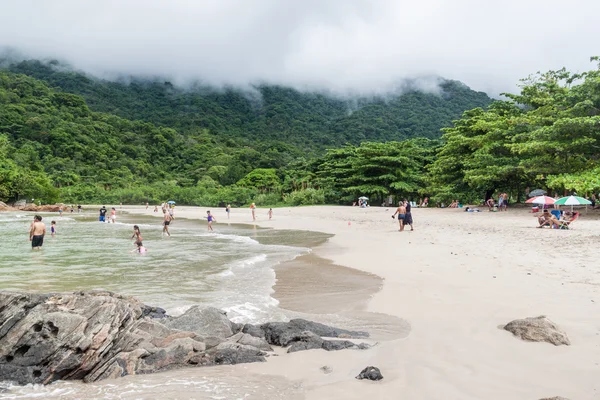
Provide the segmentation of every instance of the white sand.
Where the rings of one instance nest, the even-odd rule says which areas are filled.
[[[231,370],[245,373],[279,375],[298,382],[305,388],[307,399],[509,399],[513,400],[563,396],[573,400],[600,399],[600,269],[598,245],[600,222],[595,214],[585,215],[568,231],[535,228],[536,220],[524,210],[512,210],[506,213],[466,213],[459,209],[413,209],[415,232],[398,232],[397,222],[391,218],[393,208],[321,207],[275,208],[273,220],[269,222],[266,209],[257,209],[257,224],[267,227],[319,231],[335,234],[328,242],[313,252],[338,264],[372,273],[384,278],[384,286],[366,306],[367,311],[389,314],[408,320],[413,329],[407,338],[384,342],[369,350],[330,352],[315,350],[271,358],[268,363],[237,366]],[[546,315],[568,333],[573,345],[556,347],[547,343],[526,343],[497,327],[514,319]],[[379,382],[359,381],[353,378],[367,365],[379,366],[385,379]],[[176,217],[202,219],[206,208],[177,207]],[[252,223],[249,209],[233,209],[230,223]],[[212,208],[220,224],[227,221],[224,210]],[[332,374],[325,374],[318,369],[325,364],[333,368]],[[130,210],[152,215],[152,208]]]

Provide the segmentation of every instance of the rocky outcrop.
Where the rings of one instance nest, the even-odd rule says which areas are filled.
[[[508,331],[525,341],[538,342],[547,342],[556,346],[563,345],[570,345],[570,342],[565,332],[561,331],[554,323],[544,316],[542,316],[515,320],[504,326],[503,329]]]
[[[169,317],[162,308],[146,306],[135,299],[104,291],[51,294],[36,294],[0,292],[0,380],[13,381],[22,384],[32,383],[45,384],[58,380],[81,379],[88,382],[128,375],[144,374],[177,368],[203,365],[232,364],[264,361],[272,345],[289,346],[289,352],[312,349],[339,350],[347,348],[368,348],[366,344],[357,345],[347,340],[324,340],[321,336],[338,337],[367,337],[366,332],[353,332],[303,320],[267,323],[259,326],[249,325],[243,326],[229,321],[223,311],[210,307],[205,308],[193,307],[179,317]]]
[[[364,368],[357,377],[355,378],[360,380],[365,379],[376,381],[383,379],[383,377],[378,367],[369,366],[365,368]]]

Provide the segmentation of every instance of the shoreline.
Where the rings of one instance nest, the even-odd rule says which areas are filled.
[[[339,312],[341,322],[327,321],[341,327],[352,318],[361,322],[364,330],[385,333],[376,346],[366,351],[329,352],[314,350],[270,358],[266,363],[174,371],[154,376],[159,380],[181,375],[193,380],[202,376],[226,376],[257,381],[277,379],[282,388],[293,388],[299,399],[361,398],[461,399],[535,399],[558,396],[574,399],[597,399],[600,392],[600,349],[597,344],[600,333],[600,268],[597,264],[597,247],[600,222],[596,213],[585,214],[571,230],[535,229],[535,218],[525,209],[512,209],[506,213],[465,213],[459,209],[413,209],[415,232],[398,232],[397,222],[390,217],[394,209],[326,206],[275,209],[273,220],[269,221],[265,209],[258,209],[258,221],[252,223],[249,209],[233,209],[230,223],[269,228],[323,233],[334,235],[305,258],[297,257],[298,268],[281,269],[280,295],[297,302],[290,307],[303,310]],[[523,342],[497,327],[516,319],[546,315],[570,336],[571,345],[556,347],[547,343]],[[354,380],[355,375],[368,365],[379,367],[385,379],[376,383]],[[176,218],[202,221],[206,208],[177,206]],[[364,293],[360,289],[365,281],[376,282],[379,276],[384,281],[380,290]],[[152,208],[125,206],[118,211],[152,215]],[[336,268],[348,281],[328,283],[336,275]],[[224,210],[213,209],[218,221],[227,221]],[[324,269],[310,258],[318,257],[328,260]],[[320,368],[327,365],[331,372],[326,374]],[[325,288],[330,292],[318,298]],[[387,317],[391,324],[381,324]],[[305,270],[313,275],[301,276]],[[343,302],[350,297],[354,302]]]
[[[600,323],[597,307],[600,302],[600,269],[597,265],[597,234],[600,222],[594,212],[581,219],[572,231],[535,229],[535,220],[527,209],[512,209],[507,212],[464,213],[461,209],[413,209],[415,232],[398,232],[397,223],[390,218],[394,209],[326,206],[275,209],[273,220],[267,220],[265,209],[258,209],[255,226],[321,232],[334,235],[324,244],[313,249],[314,255],[330,260],[333,264],[351,268],[382,277],[384,283],[366,305],[365,312],[384,314],[406,319],[412,328],[409,337],[382,342],[375,348],[363,353],[349,352],[330,354],[310,352],[279,357],[246,370],[254,373],[276,375],[302,383],[308,399],[345,398],[350,399],[366,397],[387,398],[394,396],[429,399],[447,398],[456,399],[536,399],[555,396],[593,400],[600,392],[600,385],[594,377],[600,373],[600,349],[597,345]],[[546,315],[569,335],[573,345],[557,347],[548,344],[522,342],[497,327],[515,319]],[[376,384],[368,384],[352,379],[366,365],[378,366],[386,379]],[[232,219],[237,222],[253,224],[248,209],[232,209]],[[181,207],[176,209],[176,216],[201,216],[204,208]],[[318,370],[323,365],[332,366],[333,373],[325,375]]]

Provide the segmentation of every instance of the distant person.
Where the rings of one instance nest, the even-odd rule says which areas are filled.
[[[51,236],[53,237],[55,236],[57,232],[56,227],[56,221],[51,221]]]
[[[103,207],[99,210],[99,221],[101,222],[105,222],[105,218],[106,216],[107,210],[105,206],[101,206]]]
[[[405,198],[404,202],[405,210],[405,215],[403,223],[404,226],[408,225],[411,227],[410,231],[414,231],[413,224],[413,220],[411,210],[411,204]]]
[[[171,207],[167,208],[169,209],[169,215],[171,216],[171,220],[174,220],[175,218],[175,204],[171,204]]]
[[[207,211],[208,230],[209,231],[213,231],[212,224],[213,222],[217,222],[213,215],[212,215],[210,211]]]
[[[172,219],[171,215],[165,210],[164,212],[163,229],[162,234],[167,233],[167,234],[170,238],[169,226]]]
[[[82,207],[79,203],[79,205],[77,205],[78,213],[81,213],[82,209]]]
[[[63,210],[62,207],[58,207],[58,216],[61,217],[62,217]]]
[[[132,239],[136,238],[135,239],[136,242],[139,241],[141,242],[143,239],[138,225],[134,225],[133,228],[134,232],[131,238]]]
[[[486,202],[486,203],[488,207],[488,211],[493,211],[495,204],[495,202],[493,198],[491,196]]]
[[[256,217],[255,210],[256,212],[256,207],[255,203],[252,203],[250,207],[252,215],[253,221],[257,220],[256,219]]]
[[[150,203],[146,202],[146,211],[149,207],[149,204]]]
[[[273,215],[273,211],[271,207],[268,212],[269,221],[270,220],[271,220]]]
[[[158,212],[158,206],[155,206],[153,213],[154,211],[155,213]]]
[[[507,211],[507,209],[509,201],[508,194],[505,192],[503,195],[503,211]]]
[[[143,244],[141,240],[137,240],[135,243],[136,247],[137,245],[136,249],[132,250],[131,253],[136,252],[140,254],[143,254],[147,252],[147,250],[143,245]]]
[[[227,218],[230,219],[231,205],[228,203],[226,207]]]
[[[401,233],[404,229],[404,219],[406,215],[406,207],[405,207],[403,202],[401,200],[397,209],[392,218],[395,218],[396,215],[398,215],[398,220],[400,229],[399,230]]]
[[[115,223],[116,219],[116,210],[114,207],[111,209],[110,220],[109,222]]]
[[[70,212],[73,213],[74,213],[74,208],[72,204],[70,207]]]
[[[123,204],[121,201],[120,205],[120,209],[122,209]]]
[[[429,201],[428,197],[425,197],[422,203],[421,202],[421,207],[428,207],[428,203]]]
[[[42,217],[38,215],[35,215],[33,224],[31,225],[29,239],[31,241],[33,250],[40,250],[43,245],[43,241],[46,231],[46,226],[42,221]]]

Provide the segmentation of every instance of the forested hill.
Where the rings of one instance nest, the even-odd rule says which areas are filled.
[[[346,100],[317,93],[306,93],[282,86],[262,85],[249,92],[231,88],[218,91],[200,86],[186,90],[175,87],[169,82],[147,81],[134,79],[126,83],[96,79],[71,70],[55,62],[45,63],[33,60],[4,65],[8,70],[40,79],[61,91],[81,95],[91,110],[113,114],[131,120],[140,120],[175,129],[182,134],[195,133],[208,128],[209,134],[262,141],[275,140],[301,146],[305,149],[321,149],[350,143],[357,144],[364,141],[391,141],[416,137],[437,138],[441,136],[440,129],[451,125],[451,121],[459,118],[465,110],[490,105],[491,99],[484,93],[474,91],[457,81],[441,81],[439,94],[426,93],[410,89],[399,95],[391,95],[386,98],[358,98]]]

